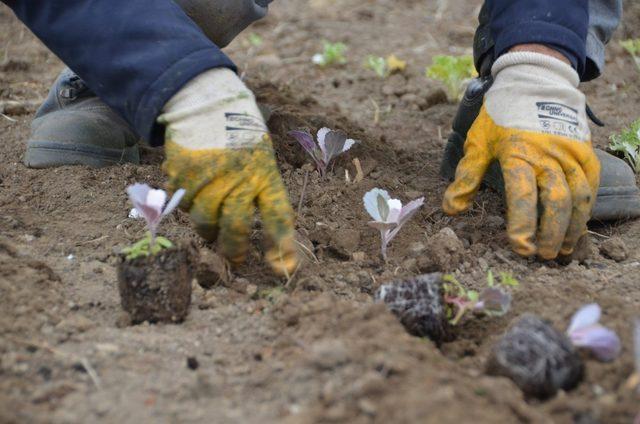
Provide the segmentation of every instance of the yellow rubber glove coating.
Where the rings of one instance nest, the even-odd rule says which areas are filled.
[[[499,161],[504,175],[507,206],[507,233],[514,250],[522,256],[537,255],[544,259],[555,259],[558,254],[567,255],[571,254],[577,242],[586,232],[599,185],[600,165],[590,142],[576,140],[560,136],[501,127],[494,122],[483,106],[479,115],[471,128],[464,146],[464,156],[457,168],[455,181],[446,190],[443,203],[444,212],[451,215],[458,214],[470,208],[487,169],[494,160]],[[538,218],[538,202],[542,203],[542,215]]]
[[[278,275],[291,275],[298,263],[294,232],[294,215],[276,163],[270,137],[265,134],[262,140],[251,148],[231,149],[207,149],[193,150],[184,148],[171,140],[171,133],[167,131],[165,144],[166,158],[163,167],[168,176],[168,188],[172,191],[182,187],[187,191],[181,203],[182,208],[189,210],[197,232],[205,239],[211,241],[218,239],[221,251],[234,265],[246,260],[256,203],[260,211],[264,231],[267,237],[267,248],[266,259]]]

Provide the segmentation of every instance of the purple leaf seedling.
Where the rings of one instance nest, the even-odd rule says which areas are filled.
[[[373,220],[368,223],[370,226],[379,230],[381,235],[381,252],[383,259],[387,260],[387,249],[388,245],[398,233],[404,224],[410,220],[424,203],[424,197],[414,200],[403,206],[400,200],[391,198],[387,191],[377,188],[375,188],[366,193],[363,199],[365,208]]]
[[[453,275],[445,275],[442,279],[446,282],[443,286],[444,292],[444,300],[447,307],[447,314],[452,325],[458,324],[464,315],[469,311],[490,316],[503,316],[510,310],[512,297],[511,293],[504,288],[497,287],[492,271],[488,271],[487,282],[488,287],[484,289],[479,293],[473,290],[467,290],[462,285]],[[508,273],[501,273],[500,283],[506,287],[515,287],[520,283]]]
[[[296,139],[298,142],[314,161],[321,176],[325,176],[328,168],[334,158],[351,149],[356,142],[355,140],[347,138],[346,134],[340,131],[335,131],[325,127],[317,131],[317,145],[310,132],[297,130],[289,132],[289,135]]]
[[[567,330],[567,334],[574,346],[584,348],[590,349],[597,359],[607,362],[615,359],[619,354],[621,350],[621,346],[620,339],[614,331],[602,326],[599,322],[601,315],[601,309],[599,305],[595,304],[590,304],[582,307],[575,313]]]
[[[162,219],[173,211],[177,206],[185,193],[185,189],[178,189],[167,204],[167,196],[165,190],[156,190],[151,188],[146,184],[135,183],[127,188],[127,194],[134,207],[128,216],[135,217],[141,217],[145,219],[148,231],[145,237],[131,246],[123,249],[123,253],[127,255],[128,260],[143,256],[149,256],[157,253],[161,250],[174,246],[168,239],[157,235],[157,229]]]

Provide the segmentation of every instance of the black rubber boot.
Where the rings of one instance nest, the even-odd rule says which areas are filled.
[[[272,0],[174,0],[195,23],[200,27],[207,37],[213,41],[218,47],[225,47],[242,31],[252,23],[266,16],[268,12],[268,7]]]
[[[94,167],[100,167],[124,163],[139,163],[138,137],[125,121],[114,111],[105,104],[86,86],[82,80],[69,69],[64,69],[52,87],[47,98],[38,110],[31,126],[32,132],[28,141],[24,161],[27,166],[33,168],[44,168],[71,165],[84,165]]]
[[[640,216],[640,191],[636,185],[635,175],[631,168],[621,159],[599,149],[594,149],[601,163],[601,179],[595,206],[592,215],[592,220],[605,221],[635,218]],[[469,85],[459,107],[452,126],[453,130],[447,141],[441,166],[441,174],[446,180],[454,181],[456,168],[463,155],[463,147],[468,132],[479,113],[485,94],[492,84],[491,76],[474,79]],[[504,181],[499,164],[495,161],[486,172],[483,183],[500,194],[504,193]]]

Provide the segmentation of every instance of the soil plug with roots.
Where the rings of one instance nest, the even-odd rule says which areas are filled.
[[[584,368],[582,360],[568,337],[554,329],[549,323],[532,314],[525,314],[509,328],[492,350],[486,368],[489,375],[509,377],[527,396],[543,399],[547,399],[555,395],[559,389],[568,390],[575,388],[582,379],[584,374]]]
[[[178,190],[167,204],[167,194],[162,190],[154,190],[145,184],[135,184],[127,188],[127,193],[137,212],[147,223],[148,232],[143,239],[124,249],[118,268],[119,289],[122,307],[130,316],[131,321],[136,324],[144,321],[155,322],[180,322],[187,316],[191,298],[191,290],[193,249],[189,247],[176,247],[167,239],[156,234],[157,228],[162,218],[172,212],[179,203],[185,190]]]
[[[385,303],[390,310],[396,315],[409,333],[419,337],[426,337],[439,344],[446,338],[448,331],[448,322],[446,317],[443,296],[443,284],[442,275],[437,273],[423,275],[381,286],[376,295],[376,300]]]

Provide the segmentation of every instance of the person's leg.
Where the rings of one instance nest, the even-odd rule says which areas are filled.
[[[97,96],[77,74],[67,68],[61,72],[51,89],[47,98],[36,113],[27,145],[24,161],[27,166],[35,168],[43,168],[68,165],[86,165],[96,167],[107,166],[125,162],[139,163],[138,144],[139,137],[131,126]],[[175,0],[184,11],[218,47],[224,47],[249,25],[267,14],[268,4],[273,0]]]
[[[480,76],[471,82],[461,102],[452,126],[454,130],[449,137],[441,166],[441,174],[446,179],[453,180],[457,165],[463,155],[463,148],[467,133],[478,115],[486,92],[492,84],[491,68],[495,59],[495,44],[491,31],[489,9],[485,1],[479,16],[479,26],[474,37],[474,61]],[[623,161],[601,150],[595,150],[602,164],[601,183],[593,213],[593,220],[607,220],[636,217],[640,215],[640,192],[636,186],[634,173]],[[589,27],[586,39],[586,58],[581,77],[584,82],[598,77],[603,71],[604,63],[605,46],[620,22],[622,11],[622,0],[589,0]],[[485,184],[499,192],[504,192],[504,184],[499,164],[493,163],[485,177]]]

